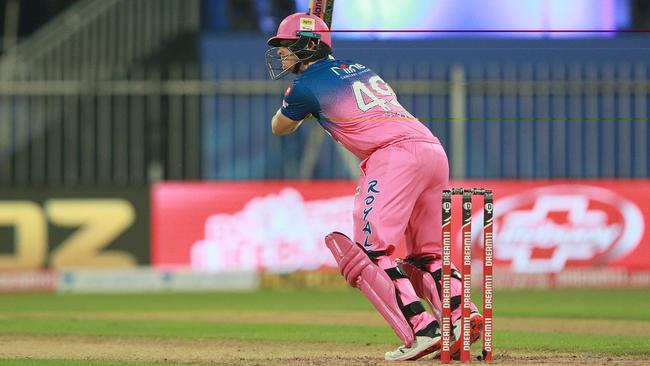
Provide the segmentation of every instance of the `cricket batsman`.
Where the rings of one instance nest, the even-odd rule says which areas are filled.
[[[268,40],[269,49],[266,53],[267,66],[272,79],[278,79],[289,73],[298,75],[285,92],[281,107],[272,118],[272,132],[278,136],[293,133],[310,114],[332,137],[360,159],[361,172],[356,193],[353,213],[354,227],[353,240],[338,232],[329,233],[325,240],[347,282],[362,291],[401,339],[403,345],[385,354],[386,361],[413,360],[429,354],[438,357],[441,347],[440,319],[441,259],[441,191],[447,187],[449,171],[447,157],[443,147],[429,129],[402,107],[391,87],[368,67],[355,61],[335,59],[332,55],[332,40],[326,24],[320,17],[296,12],[282,21],[275,36]],[[460,353],[461,277],[453,266],[451,284],[451,302],[453,331],[451,353],[458,360]],[[471,330],[472,343],[479,339],[483,326],[483,318],[472,303]],[[398,262],[390,257],[396,246],[405,236],[407,258]],[[424,310],[419,298],[425,299],[433,310],[434,316]]]

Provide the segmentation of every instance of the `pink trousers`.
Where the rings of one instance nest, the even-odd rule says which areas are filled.
[[[449,171],[447,156],[442,146],[436,143],[422,142],[405,142],[379,149],[361,163],[361,174],[353,212],[354,224],[354,241],[362,244],[367,251],[385,251],[390,255],[405,235],[407,257],[433,256],[439,257],[441,253],[441,191],[447,187]]]

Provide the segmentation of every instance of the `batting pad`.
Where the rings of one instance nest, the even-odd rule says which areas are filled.
[[[325,237],[325,243],[332,253],[338,265],[340,271],[350,285],[359,289],[368,299],[389,324],[397,335],[407,347],[411,347],[414,337],[414,333],[404,316],[397,300],[395,286],[387,273],[376,265],[368,256],[365,251],[340,232],[333,232]]]

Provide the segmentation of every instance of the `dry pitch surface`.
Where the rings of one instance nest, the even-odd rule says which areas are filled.
[[[10,359],[91,360],[204,365],[330,365],[351,365],[440,364],[439,360],[424,358],[417,361],[405,363],[383,362],[380,355],[388,349],[381,345],[369,345],[361,347],[357,345],[312,343],[259,342],[249,343],[215,340],[156,339],[142,338],[96,337],[33,337],[15,336],[13,337],[0,337],[0,344],[3,349],[0,353],[0,357]],[[504,353],[497,351],[495,364],[520,365],[576,364],[585,365],[650,365],[650,360],[639,357],[598,357],[543,351],[536,353],[508,351]]]

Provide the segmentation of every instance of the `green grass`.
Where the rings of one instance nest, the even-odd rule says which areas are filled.
[[[319,310],[357,310],[370,309],[371,307],[356,290],[315,291],[268,291],[231,293],[155,294],[112,294],[108,295],[100,294],[83,295],[71,294],[58,295],[44,294],[17,294],[3,295],[0,304],[0,312],[50,311],[55,312],[133,311],[209,310],[262,310],[283,311],[306,310],[312,309]]]
[[[297,290],[295,291],[263,291],[248,293],[169,294],[72,295],[30,294],[4,294],[0,303],[0,312],[26,312],[37,311],[60,312],[132,311],[217,310],[263,311],[352,310],[363,310],[373,308],[357,290],[337,290],[329,291]],[[603,290],[565,289],[548,291],[543,290],[529,291],[500,291],[495,294],[494,307],[495,316],[538,317],[627,320],[650,320],[650,289],[611,289]],[[476,303],[480,303],[480,298],[475,298]]]
[[[388,326],[246,323],[231,321],[150,320],[90,319],[75,317],[76,313],[88,315],[94,312],[161,312],[219,310],[291,312],[366,310],[373,309],[368,301],[356,290],[336,290],[330,291],[297,290],[293,291],[263,291],[250,293],[85,295],[19,294],[4,294],[0,296],[0,336],[16,335],[31,336],[105,336],[196,339],[217,339],[247,341],[319,342],[373,344],[395,344],[396,338]],[[647,322],[650,330],[650,290],[646,289],[527,291],[499,291],[495,294],[494,313],[497,319],[494,334],[495,350],[506,350],[580,353],[584,355],[595,353],[601,356],[621,356],[630,355],[650,359],[650,333],[644,336],[617,336],[608,334],[560,333],[545,332],[534,329],[499,330],[499,323],[514,317],[562,319],[569,322],[573,319],[616,320],[633,320]],[[21,366],[27,365],[46,366],[71,365],[121,365],[138,366],[161,365],[156,363],[81,361],[63,360],[3,359],[0,351],[0,365]]]
[[[595,319],[626,320],[641,320],[650,321],[650,289],[614,289],[598,290],[576,289],[564,289],[548,291],[502,291],[495,294],[494,316],[525,317],[535,317]]]
[[[104,320],[86,319],[82,320],[70,319],[6,319],[0,321],[1,334],[53,335],[106,336],[170,337],[195,338],[220,338],[234,340],[255,340],[278,341],[307,342],[353,342],[379,344],[391,343],[394,339],[391,332],[387,327],[327,325],[279,324],[269,324],[209,323],[196,321],[152,320]]]

